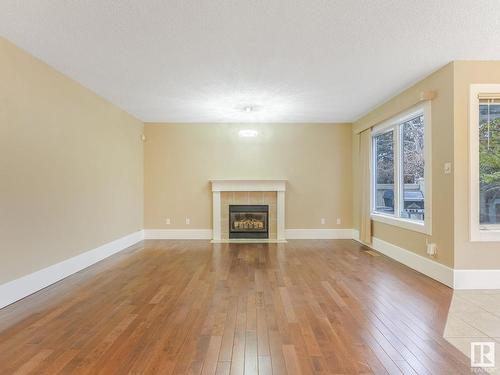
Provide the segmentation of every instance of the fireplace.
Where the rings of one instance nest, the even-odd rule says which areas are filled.
[[[235,239],[240,238],[247,239],[258,238],[256,239],[269,238],[268,218],[269,212],[269,205],[229,205],[229,239]]]
[[[216,243],[231,242],[245,242],[246,237],[252,242],[260,242],[264,243],[275,242],[286,242],[285,235],[285,196],[287,181],[282,179],[278,180],[260,179],[262,180],[248,179],[232,180],[211,179],[212,191],[212,208],[212,242]],[[264,232],[264,238],[250,238],[248,232],[238,236],[234,230],[230,237],[230,224],[229,205],[248,205],[249,203],[267,206],[267,237]],[[262,232],[256,235],[262,237]],[[265,207],[262,212],[266,212]]]

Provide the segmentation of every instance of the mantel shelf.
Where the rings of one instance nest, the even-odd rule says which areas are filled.
[[[210,181],[212,185],[212,192],[221,191],[286,191],[286,187],[287,179],[213,179]]]

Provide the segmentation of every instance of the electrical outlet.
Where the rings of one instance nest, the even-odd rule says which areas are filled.
[[[321,224],[324,225],[325,225],[326,221],[325,218],[321,218]]]
[[[341,224],[341,218],[337,218],[336,222],[338,226],[339,225]]]
[[[444,164],[444,174],[451,174],[452,168],[452,166],[451,162],[447,162],[445,163]]]
[[[437,254],[437,245],[434,243],[427,243],[427,254],[431,256],[436,256]]]
[[[190,218],[186,218],[185,223],[187,224],[185,225],[190,225]]]
[[[166,225],[170,225],[171,223],[171,222],[170,218],[166,218],[165,223]]]

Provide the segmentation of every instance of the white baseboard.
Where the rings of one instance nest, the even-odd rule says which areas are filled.
[[[470,270],[454,269],[454,289],[500,289],[500,270]]]
[[[452,288],[454,287],[454,270],[449,267],[430,259],[375,237],[372,237],[372,243],[370,247],[379,252],[415,270]],[[362,243],[359,238],[359,231],[353,228],[352,233],[352,239]]]
[[[448,286],[453,288],[454,284],[454,274],[453,269],[442,264],[414,253],[410,251],[374,237],[372,239],[372,248],[394,259],[403,264],[428,276]]]
[[[489,289],[500,289],[500,270],[485,270],[453,269],[451,268],[402,248],[374,237],[373,236],[372,248],[399,262],[428,276],[456,290]],[[352,239],[359,242],[359,231],[353,228],[352,233]]]
[[[0,285],[0,308],[4,307],[12,303],[38,291],[85,268],[94,264],[143,240],[144,234],[142,230],[105,244],[96,248],[60,262],[43,269],[14,280]]]
[[[208,240],[212,239],[212,229],[144,229],[145,239],[201,239]],[[285,235],[286,239],[352,239],[352,229],[285,229]]]
[[[195,239],[212,240],[212,229],[144,229],[144,238],[147,239]]]
[[[211,240],[213,231],[209,229],[176,229],[172,230],[162,229],[149,229],[133,233],[61,262],[4,284],[0,286],[0,308],[4,307],[98,262],[137,243],[144,239],[196,239]],[[439,263],[387,242],[374,237],[373,239],[372,248],[399,262],[455,289],[500,289],[500,270],[454,270]],[[351,239],[359,241],[359,231],[354,229],[286,229],[286,239]]]
[[[285,229],[285,238],[288,239],[352,239],[352,229]]]

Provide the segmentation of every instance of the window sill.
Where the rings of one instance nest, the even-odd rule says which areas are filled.
[[[500,229],[493,229],[491,230],[475,230],[472,236],[471,237],[471,242],[500,242]]]
[[[413,231],[429,235],[431,235],[431,231],[430,228],[427,228],[424,222],[418,222],[390,216],[382,214],[376,213],[371,213],[371,219],[375,221]]]

